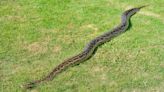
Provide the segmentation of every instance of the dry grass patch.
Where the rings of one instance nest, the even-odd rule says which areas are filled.
[[[34,42],[30,44],[26,44],[24,47],[26,50],[33,54],[45,53],[47,51],[47,47],[44,47],[41,43],[37,42]]]
[[[53,53],[59,53],[61,51],[62,47],[59,45],[55,45],[53,48]]]
[[[90,30],[98,31],[98,27],[97,29],[96,25],[92,24],[89,24],[81,26],[81,29],[92,29]]]

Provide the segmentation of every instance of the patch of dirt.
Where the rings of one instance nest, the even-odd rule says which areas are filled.
[[[57,40],[60,42],[63,42],[67,44],[72,44],[74,41],[73,37],[72,39],[71,36],[67,35],[59,35]]]
[[[46,53],[48,49],[48,45],[51,40],[52,40],[51,37],[52,36],[46,35],[48,36],[44,36],[44,38],[42,38],[41,37],[40,42],[35,42],[28,44],[30,43],[25,42],[23,46],[23,48],[29,52],[33,55],[42,53]]]
[[[61,50],[62,49],[61,46],[57,45],[53,47],[53,53],[59,53]]]
[[[26,21],[26,18],[24,16],[12,15],[6,15],[8,16],[4,16],[0,18],[0,20],[5,20],[18,22],[22,23]]]
[[[93,70],[95,72],[100,72],[104,70],[102,67],[94,67]]]
[[[87,24],[89,25],[84,25],[80,28],[89,28],[95,31],[97,31],[99,29],[95,26],[97,25],[91,24]]]
[[[107,80],[107,75],[106,74],[102,74],[101,76],[101,80],[105,80],[103,81]]]
[[[75,26],[71,23],[70,22],[67,26],[68,29],[73,29],[74,27]]]
[[[34,42],[34,43],[26,45],[25,48],[26,49],[30,52],[34,54],[43,53],[45,53],[47,50],[47,48],[42,45],[42,44],[38,42]]]
[[[47,33],[57,33],[61,31],[58,29],[53,28],[55,29],[48,29],[42,28],[38,30],[40,31],[38,32]]]
[[[50,41],[51,41],[51,37],[49,35],[45,37],[44,36],[44,41],[42,41],[42,44],[46,46],[46,44],[47,46]]]
[[[32,89],[34,90],[31,90],[31,92],[40,92],[36,89]]]

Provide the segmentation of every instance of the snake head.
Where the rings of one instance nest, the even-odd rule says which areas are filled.
[[[126,16],[129,17],[133,15],[139,11],[140,9],[145,7],[149,5],[145,5],[143,6],[142,6],[130,9],[125,11],[122,16]]]
[[[135,12],[137,12],[141,9],[150,5],[144,5],[139,7],[133,8],[131,9]]]
[[[136,8],[141,9],[150,5],[144,5]]]

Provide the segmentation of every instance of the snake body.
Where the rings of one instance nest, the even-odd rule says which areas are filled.
[[[97,37],[89,42],[86,46],[82,52],[72,57],[65,60],[60,64],[53,69],[48,75],[41,79],[30,82],[22,86],[24,87],[28,89],[28,88],[32,88],[38,84],[39,84],[45,81],[49,81],[53,79],[56,75],[66,69],[72,65],[81,63],[81,62],[85,61],[91,57],[96,48],[104,43],[109,41],[113,38],[117,36],[122,33],[123,33],[127,30],[129,26],[129,22],[132,15],[133,15],[137,12],[142,8],[146,6],[142,6],[140,7],[134,8],[127,10],[122,13],[121,19],[121,23],[117,26],[111,30]]]

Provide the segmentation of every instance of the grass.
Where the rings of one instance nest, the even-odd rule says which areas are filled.
[[[1,0],[0,3],[0,72],[0,92],[20,92],[24,91],[39,92],[162,92],[164,88],[164,19],[163,0],[96,0],[32,0]],[[77,66],[72,67],[58,75],[53,81],[43,84],[32,90],[25,90],[20,88],[20,85],[26,82],[43,77],[45,75],[52,70],[52,68],[63,61],[63,60],[80,52],[83,48],[90,40],[112,28],[118,24],[120,20],[120,16],[122,12],[129,8],[143,5],[150,4],[150,6],[143,9],[132,18],[132,28],[127,32],[100,47],[95,55],[89,60]]]

